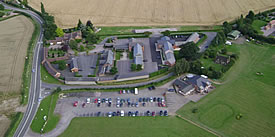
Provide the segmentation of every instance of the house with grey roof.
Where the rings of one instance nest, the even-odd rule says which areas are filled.
[[[196,32],[192,33],[192,34],[186,41],[186,43],[192,42],[196,44],[200,39],[200,37],[198,33]]]
[[[168,38],[170,37],[165,36],[163,37],[159,40],[157,41],[156,46],[156,51],[159,51],[161,53],[162,59],[162,64],[172,66],[175,64],[176,60],[174,54],[174,48],[172,44],[173,43],[175,42],[170,40],[172,39]]]
[[[208,92],[209,88],[212,86],[211,82],[207,79],[201,76],[197,75],[198,76],[195,76],[191,78],[189,78],[186,80],[177,79],[173,84],[178,92],[181,94],[187,96],[185,95],[190,95],[191,93],[195,91],[199,93]]]
[[[112,50],[106,50],[101,54],[101,58],[99,62],[100,62],[101,67],[99,71],[99,75],[102,76],[103,76],[107,73],[110,73],[111,68],[113,67],[114,59],[114,54]]]
[[[142,69],[144,67],[143,56],[143,46],[142,46],[138,43],[136,43],[133,48],[134,63],[137,65],[142,65]]]
[[[240,37],[241,33],[241,32],[237,30],[234,30],[232,31],[227,35],[229,39],[236,40]]]
[[[77,58],[72,58],[70,65],[70,68],[71,72],[78,72],[79,71],[78,60]]]

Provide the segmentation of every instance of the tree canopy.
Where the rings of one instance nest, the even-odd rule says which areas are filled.
[[[56,31],[57,36],[59,37],[63,37],[64,35],[64,33],[62,29],[61,28],[57,28]]]
[[[180,58],[184,58],[188,61],[195,60],[199,57],[199,52],[198,54],[199,48],[192,42],[190,42],[186,44],[181,46],[182,48],[180,50]]]
[[[71,49],[76,50],[77,50],[78,46],[77,48],[77,42],[74,40],[70,40],[69,45]]]
[[[0,6],[0,10],[4,10],[4,7],[1,3]]]
[[[174,72],[179,75],[185,73],[189,71],[190,67],[188,61],[185,61],[187,60],[183,58],[183,59],[178,60],[175,65],[174,68]]]

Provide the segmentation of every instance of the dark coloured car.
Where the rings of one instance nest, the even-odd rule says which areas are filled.
[[[155,96],[153,99],[153,102],[156,102],[157,98]]]
[[[165,109],[164,114],[164,116],[168,116],[168,113]]]
[[[115,111],[114,113],[113,111],[112,116],[116,116],[117,115]]]
[[[135,115],[138,116],[139,114],[138,110],[137,112],[136,110]]]
[[[139,102],[142,102],[142,98],[139,98]]]
[[[159,114],[161,115],[159,116],[163,116],[163,111],[161,110]]]
[[[120,111],[117,111],[116,115],[119,116],[120,116]]]
[[[168,89],[169,92],[175,92],[175,89]]]
[[[155,90],[155,86],[152,86],[152,89]]]
[[[132,116],[132,112],[130,110],[128,113],[128,116]]]
[[[82,106],[83,108],[86,107],[86,103],[83,103]]]
[[[161,98],[157,98],[157,102],[161,102]]]
[[[150,98],[148,96],[146,99],[146,102],[149,102],[150,100]]]
[[[150,87],[148,87],[148,90],[152,90],[152,88]]]
[[[101,112],[99,112],[98,111],[97,116],[100,116],[101,114]]]
[[[142,106],[145,107],[146,103],[144,102],[143,101]]]
[[[132,106],[131,105],[130,101],[129,103],[128,101],[128,107]]]
[[[108,105],[108,107],[111,107],[111,102],[109,102]]]
[[[150,112],[149,109],[146,113],[147,116],[150,116]]]
[[[99,104],[98,102],[97,107],[100,107],[100,103]]]

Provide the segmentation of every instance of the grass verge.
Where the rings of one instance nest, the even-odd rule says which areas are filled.
[[[41,68],[41,78],[43,82],[53,84],[59,84],[63,85],[64,83],[61,82],[48,73],[48,72],[44,66],[42,64],[40,68]]]
[[[56,104],[58,100],[58,95],[59,94],[55,93],[51,95],[42,100],[37,112],[35,116],[33,121],[32,122],[31,126],[30,126],[32,130],[33,131],[37,133],[46,133],[54,129],[58,123],[60,118],[60,116],[59,115],[55,115],[54,112],[56,105]],[[47,121],[46,125],[44,119],[44,116],[46,116]],[[40,130],[43,128],[43,131]],[[44,128],[42,127],[44,126]]]
[[[65,132],[60,135],[60,137],[68,137],[81,136],[98,137],[96,136],[105,137],[122,137],[120,136],[127,137],[168,137],[197,136],[197,137],[201,136],[205,137],[214,136],[208,132],[189,123],[177,117],[116,117],[108,118],[104,117],[92,118],[86,117],[88,118],[74,118],[71,122],[69,126],[65,131]],[[91,122],[94,126],[91,126]],[[105,132],[107,128],[108,132]]]
[[[13,137],[14,134],[23,117],[23,113],[19,112],[15,114],[13,114],[9,117],[11,121],[11,123],[7,131],[5,132],[4,137]]]

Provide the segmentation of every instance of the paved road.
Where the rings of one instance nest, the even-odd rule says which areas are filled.
[[[203,34],[207,35],[207,39],[205,41],[200,47],[200,51],[199,52],[201,53],[205,51],[211,44],[211,43],[216,36],[217,34],[217,32],[203,32]]]
[[[31,79],[31,82],[29,94],[28,104],[26,112],[24,114],[23,118],[20,123],[14,135],[14,137],[23,137],[28,129],[33,119],[39,105],[38,98],[39,100],[40,92],[40,84],[41,86],[40,79],[40,67],[41,57],[42,51],[43,31],[42,27],[43,21],[41,17],[35,13],[29,10],[25,10],[9,6],[0,1],[0,3],[4,5],[6,9],[9,9],[17,11],[23,12],[31,16],[35,21],[39,23],[41,29],[36,46],[34,50],[32,69],[36,70],[32,73]]]
[[[100,89],[117,88],[131,88],[141,86],[147,85],[152,83],[161,81],[166,79],[174,75],[172,74],[174,73],[169,73],[169,74],[165,76],[158,79],[157,79],[150,81],[139,83],[132,84],[120,85],[101,86],[101,85],[84,86],[76,86],[60,85],[54,84],[42,83],[42,88],[50,88],[52,89],[57,87],[61,87],[62,90],[77,89],[89,88],[94,89]]]

